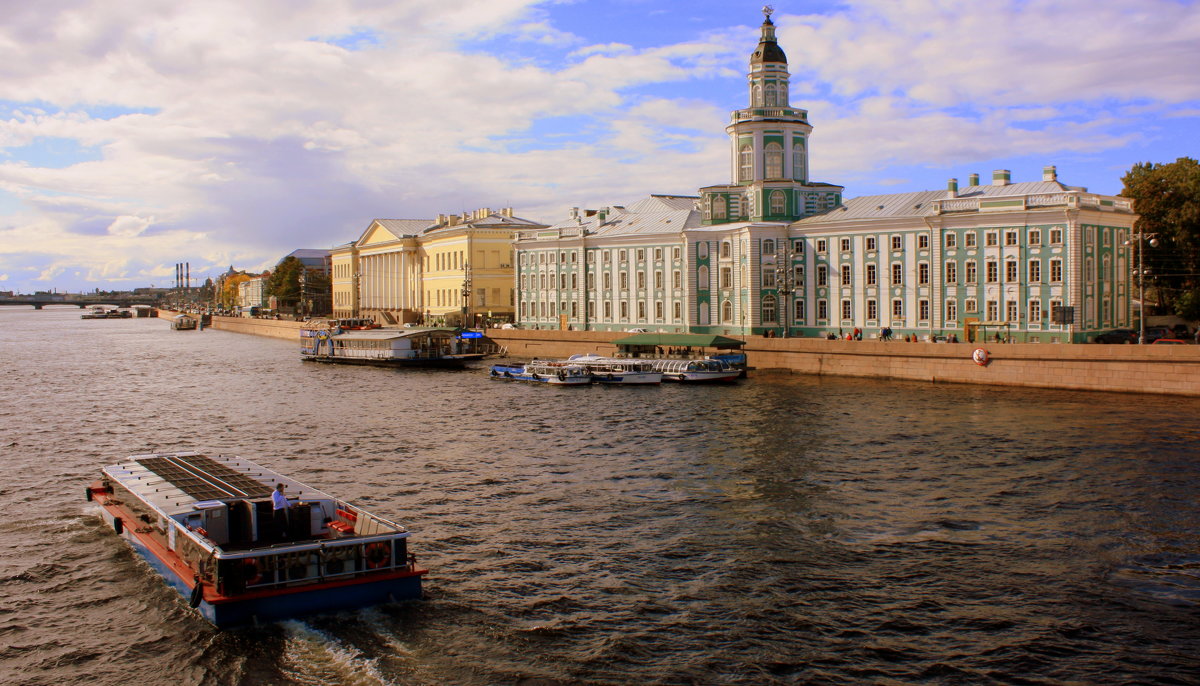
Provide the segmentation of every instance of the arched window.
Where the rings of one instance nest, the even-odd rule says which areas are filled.
[[[739,181],[753,181],[753,150],[751,145],[747,144],[742,146],[739,153]]]
[[[777,321],[777,309],[775,296],[771,295],[765,295],[762,300],[762,322],[767,323],[773,323]]]
[[[774,255],[776,252],[775,241],[772,239],[764,239],[763,244],[762,251],[764,255]]]
[[[708,257],[708,246],[707,242],[699,242],[697,245],[697,254],[699,259],[704,259]]]
[[[805,147],[803,143],[797,142],[793,146],[793,156],[792,160],[793,164],[793,179],[797,181],[804,181],[806,173],[805,154]]]
[[[731,258],[731,242],[727,240],[721,243],[720,256],[722,258]]]
[[[733,306],[731,301],[725,300],[722,304],[721,313],[722,323],[732,323],[733,319]]]
[[[786,197],[784,192],[780,190],[774,190],[770,196],[770,213],[774,216],[783,216],[786,212]]]
[[[762,87],[757,84],[753,87],[752,102],[752,106],[757,107],[761,107],[763,102],[763,98]]]
[[[725,219],[727,215],[726,202],[724,196],[712,196],[712,219]]]
[[[709,220],[712,218],[712,207],[715,200],[715,196],[709,195],[707,200],[704,204],[704,219]]]
[[[779,87],[778,105],[787,107],[788,103],[788,88],[787,84],[781,84]]]
[[[700,290],[706,290],[710,288],[709,268],[706,266],[700,266],[698,272],[698,279],[697,288]]]
[[[766,145],[765,150],[765,177],[769,179],[777,179],[783,177],[783,150],[780,144],[772,142]]]
[[[765,106],[770,107],[778,106],[776,86],[770,84],[766,86],[765,93]]]

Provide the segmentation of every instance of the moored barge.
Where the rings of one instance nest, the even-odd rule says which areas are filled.
[[[134,455],[102,470],[102,478],[87,488],[87,498],[99,504],[103,520],[203,617],[220,628],[327,612],[355,609],[397,600],[420,598],[422,576],[426,573],[407,552],[408,531],[404,527],[242,458],[191,452]],[[275,513],[272,495],[280,483],[287,501],[286,515]]]

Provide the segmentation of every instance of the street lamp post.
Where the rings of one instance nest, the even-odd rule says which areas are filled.
[[[469,263],[464,263],[464,275],[462,289],[462,326],[469,329],[468,320],[470,305],[470,299],[472,292],[472,279]]]
[[[1144,345],[1146,341],[1145,324],[1145,311],[1144,284],[1145,276],[1148,272],[1144,265],[1144,241],[1148,241],[1151,247],[1155,247],[1159,245],[1156,234],[1137,232],[1132,235],[1130,240],[1125,241],[1125,246],[1130,246],[1133,240],[1137,240],[1138,250],[1138,267],[1135,272],[1138,277],[1139,297],[1139,345]]]
[[[796,288],[795,275],[792,263],[794,256],[790,237],[786,236],[782,239],[782,246],[777,254],[779,260],[776,265],[776,284],[780,297],[780,307],[777,315],[783,325],[783,338],[789,337],[790,329],[791,302],[789,298],[794,298],[794,292]]]

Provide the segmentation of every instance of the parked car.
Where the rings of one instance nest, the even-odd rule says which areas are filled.
[[[1094,342],[1104,344],[1134,344],[1138,342],[1139,335],[1138,332],[1131,329],[1122,328],[1104,332],[1095,336]]]
[[[1176,339],[1188,339],[1191,335],[1188,326],[1185,324],[1177,324],[1172,327],[1172,337]]]
[[[1154,341],[1153,342],[1154,345],[1186,345],[1186,341],[1178,339],[1168,338],[1161,338]]]
[[[1175,337],[1172,332],[1171,329],[1165,326],[1147,326],[1145,329],[1145,339],[1146,343],[1152,343],[1158,339]]]
[[[646,328],[636,327],[632,328],[626,329],[626,332],[631,333],[648,333],[648,330]]]

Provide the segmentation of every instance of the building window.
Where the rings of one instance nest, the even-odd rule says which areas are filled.
[[[891,250],[902,250],[902,236],[896,235],[891,237]]]
[[[806,318],[806,307],[804,299],[794,299],[794,311],[793,322],[803,324]]]
[[[1005,246],[1014,246],[1018,245],[1018,235],[1016,231],[1005,231]]]
[[[868,236],[865,240],[865,246],[867,251],[875,251],[877,248],[877,238],[874,236]]]
[[[611,321],[612,317],[612,310],[610,301],[604,301],[603,306],[603,315],[605,320]]]
[[[619,288],[623,291],[628,290],[628,272],[619,272]]]
[[[852,303],[850,299],[843,299],[841,302],[841,317],[844,322],[852,319]]]
[[[1016,282],[1018,279],[1018,275],[1017,262],[1014,260],[1006,261],[1006,267],[1005,278],[1006,282]]]
[[[681,257],[681,251],[679,247],[672,247],[672,260],[679,260]]]
[[[628,302],[623,300],[619,302],[620,318],[622,320],[628,320]]]
[[[918,264],[918,285],[929,285],[929,264],[924,262]]]
[[[969,232],[964,234],[964,244],[966,248],[971,248],[976,247],[977,241],[977,235],[973,232]]]
[[[677,321],[681,319],[681,304],[678,300],[673,303],[673,320]]]
[[[1029,245],[1033,246],[1037,246],[1041,244],[1041,231],[1038,229],[1030,229],[1028,233],[1028,241]]]
[[[656,320],[661,321],[664,317],[664,310],[662,301],[655,301],[655,316]]]
[[[777,92],[776,87],[772,84],[768,84],[765,89],[765,107],[773,107],[777,106]]]
[[[929,236],[926,234],[918,234],[918,249],[929,249]]]
[[[771,295],[763,296],[762,303],[762,321],[765,323],[775,323],[777,320],[777,313],[776,298]]]
[[[594,290],[595,286],[594,284],[595,280],[594,278],[595,274],[589,271],[586,276],[586,287],[588,291]]]
[[[724,289],[728,289],[733,287],[732,278],[732,267],[722,267],[720,271],[720,287]]]
[[[877,284],[877,265],[873,264],[866,264],[866,285],[873,286]]]
[[[1033,299],[1028,302],[1028,313],[1029,323],[1032,324],[1039,323],[1042,317],[1041,312],[1041,305],[1040,300]]]
[[[765,288],[776,288],[776,274],[775,269],[767,268],[762,271],[761,275],[762,287]]]
[[[998,321],[998,301],[990,300],[986,302],[987,313],[986,311],[986,319],[989,321]]]
[[[641,271],[637,271],[636,274],[637,290],[644,290],[646,286],[646,282],[645,273]]]
[[[592,250],[587,253],[587,260],[586,260],[588,264],[594,264],[596,260],[596,251]]]
[[[891,266],[891,283],[894,285],[899,285],[903,283],[903,267],[901,263],[893,263]]]
[[[770,213],[774,216],[784,216],[786,213],[786,198],[784,192],[779,190],[774,190],[770,195]]]
[[[627,261],[627,254],[626,250],[622,249],[618,251],[618,261],[623,263]]]
[[[825,265],[818,265],[816,274],[817,286],[826,286],[828,282],[827,273],[828,275],[828,267]]]
[[[747,144],[741,147],[739,154],[739,181],[753,181],[753,151],[751,145]]]
[[[1093,257],[1088,257],[1085,262],[1085,280],[1090,282],[1095,280],[1095,261]]]
[[[1050,281],[1053,283],[1059,283],[1063,281],[1062,266],[1062,259],[1050,259]]]
[[[720,258],[732,258],[732,245],[730,241],[723,241],[721,245],[720,252]]]
[[[1028,266],[1029,278],[1030,283],[1041,283],[1041,261],[1036,259],[1030,261]]]
[[[817,302],[817,319],[820,321],[824,321],[828,319],[828,302],[824,299],[819,299]]]
[[[851,249],[851,239],[847,238],[842,238],[840,241],[840,248],[842,252],[849,252]]]
[[[977,272],[977,261],[971,260],[965,263],[966,272],[965,277],[966,283],[971,284],[977,283],[978,279]]]
[[[673,289],[681,289],[681,272],[678,270],[673,270]]]
[[[710,201],[711,207],[711,215],[713,219],[725,219],[727,216],[727,205],[724,196],[716,195],[711,197]]]
[[[783,150],[780,144],[773,142],[767,144],[764,149],[765,157],[765,178],[770,179],[780,179],[783,175]]]
[[[957,284],[957,263],[953,261],[947,261],[945,264],[945,282],[948,284]]]
[[[899,299],[894,299],[892,302],[892,317],[895,319],[903,319],[903,300]]]
[[[952,322],[957,320],[957,301],[952,299],[945,302],[945,317],[948,322]]]
[[[929,320],[930,311],[929,302],[927,299],[920,299],[918,302],[918,317],[919,321],[926,322]]]
[[[639,263],[645,261],[645,249],[636,249],[636,258]]]
[[[944,235],[944,243],[946,248],[952,248],[956,247],[956,234],[952,233],[948,233]]]
[[[840,269],[841,283],[842,286],[850,286],[852,282],[852,277],[851,266],[847,264],[848,265],[842,265]]]
[[[655,274],[655,283],[654,281],[655,288],[660,290],[664,287],[663,278],[663,273],[660,271],[656,271]]]
[[[577,302],[573,300],[570,304],[570,319],[577,319]]]
[[[603,272],[603,288],[606,290],[611,290],[611,272]]]
[[[1063,232],[1061,228],[1052,228],[1049,233],[1050,237],[1050,243],[1053,245],[1059,245],[1063,243]]]
[[[878,318],[878,307],[876,299],[867,299],[866,304],[867,320],[872,321],[876,321]]]
[[[570,278],[571,282],[571,287],[573,290],[578,288],[577,283],[577,273],[572,273]]]
[[[989,231],[985,233],[986,247],[993,247],[998,246],[998,232],[994,231]]]
[[[641,301],[639,300],[637,304],[637,316],[639,321],[644,321],[646,318],[646,308],[645,301]]]
[[[776,252],[776,247],[774,239],[764,239],[762,246],[762,251],[764,255],[774,255]]]
[[[816,246],[817,252],[823,254],[827,252],[828,243],[826,239],[817,239]]]
[[[802,143],[796,142],[793,146],[793,178],[798,181],[803,181],[805,176],[805,150]]]
[[[998,263],[993,260],[989,260],[985,263],[986,273],[986,283],[994,283],[998,282]]]
[[[1006,321],[1011,322],[1016,322],[1018,318],[1018,309],[1016,301],[1008,301],[1006,304]]]
[[[731,301],[725,300],[722,304],[722,322],[727,324],[733,322],[733,306]]]

